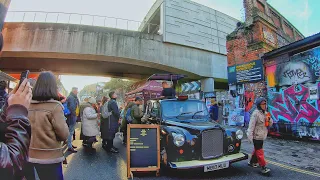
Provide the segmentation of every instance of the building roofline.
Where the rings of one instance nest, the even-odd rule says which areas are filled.
[[[320,32],[316,34],[315,34],[298,41],[294,42],[282,47],[269,52],[264,54],[262,57],[264,59],[266,59],[272,57],[276,55],[281,54],[284,52],[296,49],[299,47],[308,45],[309,43],[311,46],[312,42],[317,42],[317,40],[320,44]]]
[[[267,3],[269,7],[273,10],[279,15],[283,17],[283,18],[286,22],[287,23],[293,27],[302,37],[305,37],[293,24],[276,9],[271,5],[268,3]]]

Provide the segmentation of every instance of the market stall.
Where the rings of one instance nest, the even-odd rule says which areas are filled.
[[[159,98],[161,95],[162,90],[162,86],[160,82],[156,81],[148,81],[143,85],[128,93],[126,93],[126,101],[134,101],[135,97],[139,96],[143,98],[145,103],[147,101],[150,99],[155,98]]]

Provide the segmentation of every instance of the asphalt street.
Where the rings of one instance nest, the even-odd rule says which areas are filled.
[[[280,161],[273,160],[269,160],[269,164],[268,167],[273,171],[267,176],[260,174],[259,168],[255,169],[248,166],[246,161],[242,161],[231,165],[231,168],[208,173],[204,173],[202,169],[183,171],[162,171],[160,177],[155,177],[155,173],[134,174],[134,179],[153,180],[153,179],[166,180],[191,179],[232,179],[236,180],[239,179],[243,180],[248,179],[257,179],[261,180],[266,179],[275,179],[282,180],[280,179],[303,180],[311,180],[320,179],[320,172],[308,171],[294,167],[289,164],[285,164]],[[120,180],[127,179],[126,174],[126,149],[120,142],[120,138],[115,138],[115,146],[120,149],[120,154],[113,154],[105,152],[101,147],[101,142],[95,144],[95,148],[97,149],[96,153],[92,155],[84,151],[80,140],[75,140],[74,145],[78,146],[78,153],[72,154],[66,154],[68,162],[68,165],[64,167],[65,180],[89,180],[93,179],[98,180]]]

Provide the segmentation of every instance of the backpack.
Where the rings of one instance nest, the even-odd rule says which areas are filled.
[[[64,110],[62,111],[64,111],[64,115],[67,116],[71,114],[71,113],[67,105],[67,103],[63,103]]]
[[[125,118],[128,124],[132,123],[133,119],[131,115],[131,108],[127,108],[129,109],[127,110]]]
[[[106,119],[110,117],[112,115],[112,111],[109,111],[108,106],[109,103],[105,103],[102,107],[101,110],[101,114],[102,118]]]

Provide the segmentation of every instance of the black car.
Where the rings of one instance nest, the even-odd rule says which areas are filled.
[[[225,128],[217,123],[211,121],[207,108],[204,102],[197,100],[191,100],[184,96],[176,99],[152,100],[148,100],[146,108],[146,114],[149,116],[148,123],[153,123],[160,124],[161,130],[161,138],[160,142],[161,146],[161,163],[162,163],[170,168],[177,169],[204,168],[204,172],[212,171],[227,168],[232,163],[243,160],[248,159],[248,155],[244,153],[240,152],[241,140],[243,136],[243,131],[235,128]]]

